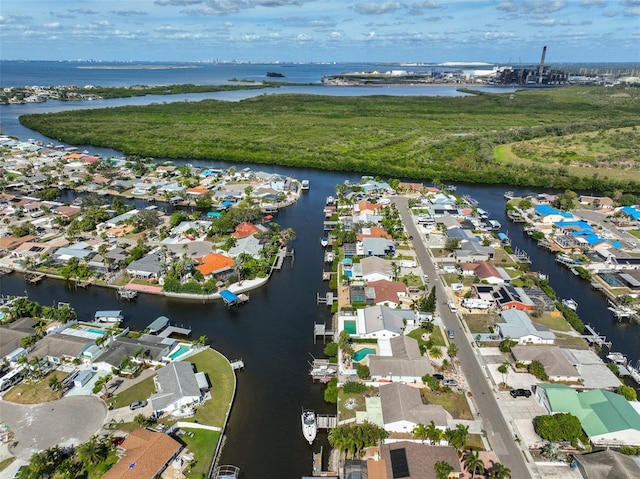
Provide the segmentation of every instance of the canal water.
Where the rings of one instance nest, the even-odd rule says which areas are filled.
[[[180,301],[142,294],[133,302],[120,301],[113,290],[93,287],[86,289],[68,289],[63,281],[47,279],[37,286],[26,284],[21,274],[0,277],[0,294],[27,295],[44,304],[54,304],[59,301],[69,302],[77,311],[80,319],[90,319],[97,309],[123,309],[126,324],[134,329],[142,329],[161,314],[180,325],[192,326],[194,338],[206,334],[211,345],[231,359],[243,358],[246,369],[238,373],[238,390],[231,415],[221,463],[239,466],[245,478],[276,477],[297,478],[311,473],[312,453],[324,446],[326,456],[328,445],[325,433],[320,433],[312,448],[302,437],[300,415],[302,408],[313,408],[319,413],[334,414],[335,408],[323,402],[324,386],[312,383],[307,376],[311,356],[322,357],[323,343],[314,344],[313,327],[315,322],[331,322],[327,306],[316,306],[316,294],[327,291],[328,283],[322,281],[323,253],[319,240],[323,232],[323,207],[326,197],[335,193],[335,186],[347,180],[357,181],[358,175],[313,170],[242,164],[262,171],[275,171],[310,181],[311,187],[296,204],[279,212],[275,219],[283,228],[292,227],[298,236],[291,244],[295,252],[294,266],[288,259],[282,271],[275,273],[267,285],[250,293],[250,302],[229,310],[221,302]],[[613,342],[614,349],[628,355],[632,361],[638,359],[638,337],[640,330],[636,324],[618,323],[607,309],[606,299],[555,261],[552,255],[541,249],[522,231],[522,227],[508,222],[505,213],[504,190],[513,190],[516,195],[540,192],[533,189],[519,189],[504,185],[480,185],[458,184],[457,194],[469,194],[503,226],[502,231],[508,233],[513,246],[527,251],[532,259],[532,269],[549,275],[551,285],[560,297],[572,297],[579,303],[578,315]],[[4,117],[2,124],[4,134],[52,141]],[[115,151],[79,146],[81,150],[119,156]],[[193,162],[228,168],[226,162]]]

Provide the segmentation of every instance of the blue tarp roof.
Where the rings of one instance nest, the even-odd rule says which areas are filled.
[[[222,202],[222,206],[226,208],[232,206],[233,204],[233,202],[227,200]]]
[[[153,330],[158,330],[162,329],[168,324],[169,320],[168,318],[164,316],[159,316],[161,317],[156,318],[152,323],[147,326],[148,329]]]
[[[563,217],[569,218],[573,217],[573,214],[569,212],[563,212],[557,209],[552,207],[549,205],[544,204],[542,205],[536,205],[535,210],[536,214],[541,215],[546,215],[557,214]]]
[[[238,300],[238,296],[228,290],[223,290],[219,293],[223,300],[228,303],[232,303]]]

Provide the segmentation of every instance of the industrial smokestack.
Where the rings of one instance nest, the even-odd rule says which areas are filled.
[[[538,83],[542,83],[543,73],[544,69],[544,65],[547,47],[545,46],[544,45],[542,52],[539,68],[538,77]]]

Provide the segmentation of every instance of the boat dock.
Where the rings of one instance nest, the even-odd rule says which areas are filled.
[[[172,334],[176,334],[184,336],[191,336],[191,327],[187,328],[175,326],[168,324],[158,335],[158,337],[168,337],[172,335]]]
[[[129,301],[134,299],[136,298],[138,293],[136,290],[128,289],[124,287],[117,289],[117,294],[118,298],[123,299],[125,299]]]
[[[312,477],[333,477],[335,478],[339,477],[336,472],[328,471],[322,471],[322,464],[323,448],[321,445],[320,452],[313,452],[313,462]]]
[[[293,267],[295,258],[295,253],[294,249],[288,251],[287,247],[281,247],[278,252],[274,263],[272,267],[272,271],[275,270],[281,270],[284,262],[287,257],[291,257],[291,267]]]
[[[25,280],[30,283],[33,284],[37,284],[44,279],[46,275],[43,273],[26,273],[25,276]]]
[[[331,378],[336,376],[338,368],[337,364],[330,363],[329,360],[323,359],[316,359],[314,358],[313,362],[308,362],[311,367],[309,374],[313,381],[316,381],[324,383],[328,382]]]
[[[223,290],[219,292],[219,293],[224,302],[229,309],[232,306],[243,304],[249,301],[249,295],[242,293],[237,295],[228,290]]]
[[[334,297],[334,293],[331,291],[326,293],[324,297],[322,297],[320,293],[317,293],[317,304],[325,304],[329,306],[331,306],[335,300],[336,302],[337,300],[338,299]]]
[[[237,359],[232,361],[231,360],[230,364],[233,370],[244,370],[244,363],[242,359]]]
[[[526,251],[516,248],[514,252],[515,257],[517,258],[518,262],[527,264],[531,263],[531,260],[529,256],[526,252]]]
[[[601,335],[594,330],[589,324],[585,324],[585,330],[590,334],[583,334],[582,337],[590,344],[594,344],[600,346],[600,347],[605,346],[609,349],[611,348],[612,344],[610,341],[606,341],[606,336]]]
[[[325,343],[328,335],[332,339],[335,333],[335,332],[331,330],[326,330],[326,323],[314,323],[314,344],[316,344],[317,339],[320,335],[322,338]]]
[[[317,429],[332,429],[337,427],[337,415],[316,415],[316,425]]]

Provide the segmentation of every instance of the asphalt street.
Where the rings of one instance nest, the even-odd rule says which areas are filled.
[[[458,347],[458,357],[478,412],[482,421],[487,439],[503,465],[510,469],[512,477],[520,479],[533,478],[525,462],[522,451],[515,441],[513,432],[501,413],[501,405],[494,395],[486,373],[479,362],[475,351],[470,342],[470,337],[464,329],[457,315],[451,312],[447,306],[447,292],[435,269],[430,256],[422,240],[422,236],[415,224],[408,210],[408,197],[394,197],[392,201],[396,205],[408,234],[413,237],[413,245],[419,262],[424,272],[428,274],[431,279],[429,286],[435,285],[438,308],[439,313],[446,328],[454,330],[456,339],[452,340]]]

